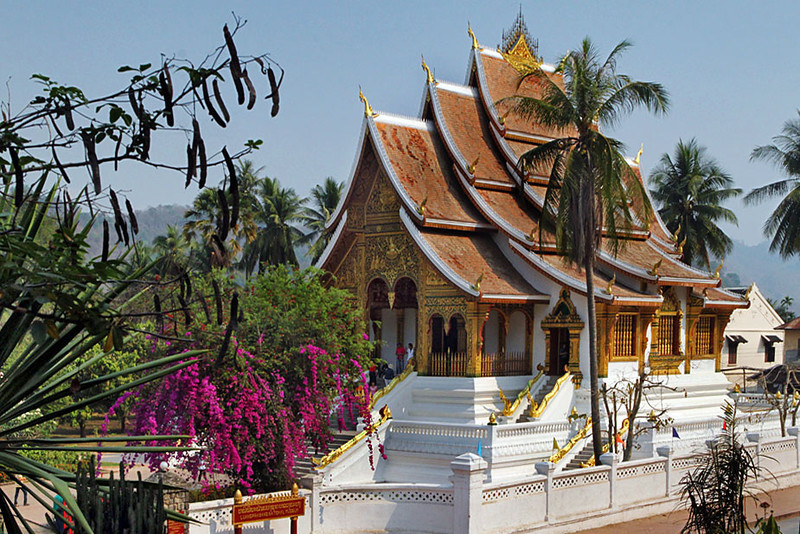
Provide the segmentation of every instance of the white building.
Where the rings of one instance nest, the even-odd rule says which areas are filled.
[[[730,320],[724,331],[725,340],[721,362],[723,369],[746,367],[751,368],[766,368],[784,362],[784,332],[776,329],[784,322],[770,304],[754,282],[747,288],[728,288],[728,291],[743,295],[749,302],[748,308],[735,310],[730,316]],[[733,374],[728,377],[734,379]]]

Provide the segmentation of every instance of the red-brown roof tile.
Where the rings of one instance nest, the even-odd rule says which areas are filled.
[[[451,161],[436,133],[429,130],[376,121],[376,126],[392,167],[402,186],[418,206],[427,198],[425,213],[427,217],[470,223],[485,223],[484,219],[465,196],[454,176]]]
[[[420,233],[435,252],[455,273],[470,284],[474,284],[479,277],[483,275],[480,286],[480,291],[485,294],[514,295],[520,296],[527,295],[534,296],[543,294],[530,285],[511,264],[502,253],[488,234],[452,234],[422,229]]]

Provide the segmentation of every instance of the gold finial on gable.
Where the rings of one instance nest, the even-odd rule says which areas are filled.
[[[720,279],[720,275],[724,262],[724,260],[721,260],[719,265],[716,269],[713,275],[713,278],[716,279]]]
[[[658,276],[658,271],[662,263],[663,259],[664,258],[661,258],[657,261],[656,261],[652,268],[647,273],[653,276]]]
[[[475,175],[476,167],[480,159],[480,156],[477,156],[475,160],[469,165],[467,170],[471,175]]]
[[[476,291],[480,292],[481,290],[481,283],[485,274],[481,273],[472,286],[472,288]]]
[[[676,242],[677,244],[679,237],[679,235],[681,231],[682,227],[680,223],[679,224],[676,230],[672,236],[672,241]]]
[[[468,35],[471,37],[472,41],[472,48],[476,50],[480,50],[480,46],[475,34],[471,28],[471,26],[469,22],[468,23]]]
[[[677,253],[683,255],[683,253],[684,247],[687,241],[687,236],[685,236],[683,240],[679,243]]]
[[[504,113],[498,116],[498,121],[501,126],[505,125],[506,118],[507,118],[511,111],[511,108]]]
[[[359,97],[360,101],[364,104],[365,108],[364,113],[365,117],[373,117],[378,116],[373,110],[359,85]]]
[[[422,67],[426,72],[427,77],[427,81],[429,84],[434,82],[434,78],[432,74],[431,70],[424,60],[424,56],[422,56]]]
[[[416,209],[418,213],[424,217],[426,208],[426,205],[428,200],[428,196],[425,196],[425,197]]]
[[[638,152],[636,156],[633,160],[633,163],[638,166],[640,163],[640,159],[643,153],[643,143],[642,143]]]
[[[606,293],[610,295],[613,294],[612,292],[616,279],[616,273],[614,273],[612,278],[609,282],[606,289]]]

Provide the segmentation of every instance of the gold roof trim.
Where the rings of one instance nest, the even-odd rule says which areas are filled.
[[[365,108],[364,113],[365,117],[375,117],[378,115],[373,110],[359,85],[359,97],[360,101],[364,104]]]
[[[468,35],[471,37],[472,41],[472,48],[478,50],[481,48],[473,30],[472,31],[471,26],[469,22],[468,23]]]
[[[535,56],[531,51],[524,36],[520,35],[515,45],[507,52],[500,51],[504,59],[516,70],[523,75],[528,74],[540,68],[543,59]]]
[[[424,70],[425,70],[427,77],[427,81],[429,84],[434,82],[434,78],[432,74],[431,70],[424,60],[424,56],[423,54],[421,65]]]

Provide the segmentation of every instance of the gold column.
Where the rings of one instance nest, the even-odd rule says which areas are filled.
[[[467,302],[466,330],[467,334],[467,347],[468,361],[466,375],[472,377],[477,377],[481,376],[481,328],[483,324],[487,310],[487,306],[479,304],[478,302]]]
[[[580,367],[580,334],[582,328],[569,328],[570,352],[570,357],[568,367],[573,376],[572,380],[576,388],[580,387],[583,377]]]
[[[647,327],[652,324],[654,319],[654,312],[640,312],[637,328],[637,345],[639,364],[639,372],[640,374],[644,372],[645,364],[645,354],[647,346]],[[651,330],[651,336],[655,339],[655,330]]]
[[[548,374],[552,374],[559,375],[558,370],[554,370],[550,368],[551,362],[551,328],[544,328],[545,336],[545,354],[544,367]]]

